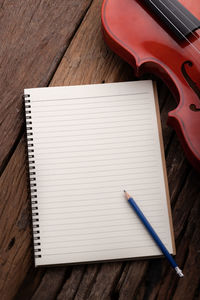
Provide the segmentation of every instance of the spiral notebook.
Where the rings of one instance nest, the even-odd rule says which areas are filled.
[[[125,199],[123,193],[124,188],[133,196],[169,251],[174,254],[175,250],[166,173],[157,96],[152,81],[129,82],[77,86],[25,89],[24,93],[26,117],[26,123],[32,209],[33,232],[35,259],[35,266],[104,261],[119,259],[128,259],[161,255],[160,251]]]

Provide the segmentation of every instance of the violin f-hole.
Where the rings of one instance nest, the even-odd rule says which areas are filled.
[[[181,69],[182,73],[184,77],[189,85],[197,95],[200,100],[200,90],[196,84],[191,78],[188,74],[186,70],[185,65],[189,65],[187,66],[192,67],[193,65],[194,64],[190,61],[186,61],[182,64]],[[195,104],[191,104],[190,107],[191,110],[196,112],[199,111],[200,111],[200,107],[199,109]]]
[[[196,112],[199,111],[200,111],[200,108],[197,108],[195,104],[191,104],[190,107],[191,110]]]

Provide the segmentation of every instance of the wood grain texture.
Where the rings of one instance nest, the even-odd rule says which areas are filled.
[[[101,7],[102,1],[98,1],[94,0],[83,21],[66,52],[51,82],[50,86],[69,85],[86,84],[119,81],[127,80],[130,79],[131,68],[124,68],[124,63],[108,49],[103,40],[101,32],[101,24],[100,20],[101,16]]]
[[[48,299],[68,300],[72,299],[91,300],[113,299],[127,300],[131,299],[178,300],[199,299],[200,273],[200,225],[199,221],[200,209],[200,176],[193,170],[186,160],[177,138],[171,128],[166,125],[167,112],[175,107],[175,103],[168,90],[162,82],[157,80],[167,167],[169,185],[177,250],[176,260],[184,270],[185,277],[182,281],[178,279],[165,259],[157,259],[82,265],[51,268],[44,268],[34,269],[33,264],[32,241],[29,196],[26,185],[27,178],[26,171],[26,148],[22,130],[15,129],[16,133],[8,134],[9,130],[19,119],[22,125],[24,119],[19,101],[15,103],[11,100],[4,112],[14,112],[12,121],[10,116],[4,121],[7,134],[6,143],[9,141],[5,153],[10,153],[13,143],[15,143],[12,156],[2,176],[1,181],[0,222],[0,290],[1,298],[6,300],[15,299],[50,300]],[[84,17],[70,43],[68,37],[63,38],[63,44],[56,45],[48,44],[45,49],[52,46],[54,50],[46,50],[50,56],[46,58],[42,48],[35,46],[34,51],[26,55],[27,60],[31,60],[36,76],[33,82],[34,72],[29,74],[26,68],[26,81],[21,80],[21,87],[27,83],[35,86],[48,85],[69,85],[134,80],[132,69],[109,50],[102,39],[100,21],[101,0],[94,0]],[[55,27],[46,28],[44,33],[48,36],[52,30],[59,35],[60,27],[65,31],[65,22],[71,22],[69,28],[77,28],[77,19],[67,15],[65,8],[62,17],[62,22]],[[83,16],[90,1],[83,1],[77,8],[77,14]],[[40,54],[45,61],[45,65],[37,63],[37,58]],[[53,55],[62,59],[52,66]],[[10,90],[11,96],[15,94],[16,83]],[[21,63],[10,62],[13,69]],[[48,1],[41,1],[43,9]],[[42,23],[38,23],[37,28],[42,30]],[[33,6],[29,6],[34,18]],[[34,16],[39,16],[37,8]],[[12,47],[17,47],[15,39]],[[66,50],[63,56],[64,47],[62,47],[65,43]],[[67,2],[73,7],[72,1]],[[6,1],[0,5],[7,5]],[[17,106],[20,111],[15,112]],[[36,57],[32,60],[33,53]]]
[[[0,106],[0,135],[1,139],[0,158],[0,168],[4,168],[9,158],[9,153],[12,152],[12,148],[22,129],[23,123],[22,97],[24,88],[40,86],[46,86],[52,77],[75,31],[91,2],[91,0],[71,0],[67,1],[63,0],[54,1],[50,0],[22,0],[20,1],[1,1],[0,6],[0,38],[1,42],[0,53],[0,93],[1,97]]]
[[[2,299],[12,299],[19,287],[20,283],[24,280],[30,266],[33,266],[33,255],[32,244],[30,204],[29,197],[27,190],[26,156],[25,147],[25,140],[22,139],[1,178],[0,181],[1,199],[0,204],[0,246],[1,244],[0,253],[0,292]]]

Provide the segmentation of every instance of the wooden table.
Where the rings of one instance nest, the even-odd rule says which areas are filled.
[[[170,267],[165,259],[158,259],[83,265],[49,268],[34,269],[31,221],[30,200],[27,184],[25,129],[22,95],[24,88],[46,86],[81,84],[134,80],[132,69],[108,49],[102,39],[100,21],[100,12],[102,1],[93,0],[30,0],[12,1],[0,0],[0,98],[0,136],[1,140],[0,153],[1,182],[0,219],[0,296],[1,300],[18,299],[46,300],[57,299],[61,300],[80,299],[138,299],[172,299],[181,300],[200,299],[200,176],[188,163],[173,130],[166,125],[167,112],[175,107],[175,102],[164,84],[157,79],[163,132],[168,176],[177,251],[176,261],[183,270],[185,275],[184,279],[179,279]]]

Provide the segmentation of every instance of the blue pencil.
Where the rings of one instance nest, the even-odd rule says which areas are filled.
[[[142,212],[132,197],[124,190],[125,195],[128,201],[146,228],[151,235],[154,240],[160,249],[174,269],[179,276],[182,277],[184,276],[182,272],[171,255],[170,254],[167,249],[164,245],[160,239],[157,234],[152,227]]]

